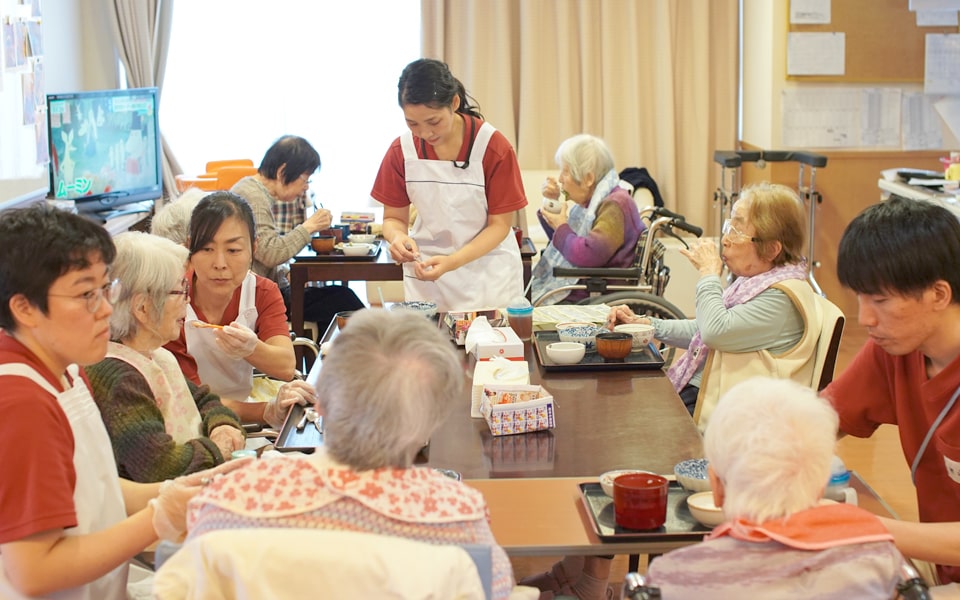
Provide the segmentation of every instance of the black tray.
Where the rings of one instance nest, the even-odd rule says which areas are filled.
[[[635,530],[623,528],[615,523],[613,499],[605,494],[599,483],[579,483],[582,499],[592,524],[594,533],[603,541],[699,541],[711,530],[698,523],[689,511],[685,500],[691,493],[685,490],[676,481],[670,481],[668,492],[666,521],[662,527],[652,530]]]
[[[288,413],[274,445],[277,450],[284,451],[298,451],[311,454],[315,448],[323,445],[323,436],[317,430],[313,423],[308,422],[303,431],[297,431],[296,426],[302,417],[307,407],[294,404]]]
[[[546,345],[560,341],[558,331],[534,331],[534,346],[538,360],[546,371],[579,371],[639,369],[661,369],[664,364],[664,359],[652,343],[641,349],[633,349],[629,355],[621,360],[608,360],[597,354],[595,349],[587,349],[583,359],[579,363],[571,364],[557,364],[546,354]]]
[[[338,262],[347,261],[353,261],[366,262],[376,260],[381,250],[381,246],[378,240],[374,245],[375,247],[369,251],[367,255],[355,256],[349,256],[344,254],[342,250],[336,249],[328,253],[316,253],[308,246],[295,257],[296,261],[315,262],[327,262],[334,261]]]

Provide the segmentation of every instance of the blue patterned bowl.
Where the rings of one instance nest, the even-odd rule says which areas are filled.
[[[692,459],[680,462],[674,468],[674,472],[678,481],[682,487],[691,492],[702,492],[711,490],[707,469],[708,463],[707,459],[701,458],[699,459]]]
[[[430,301],[405,301],[403,302],[398,302],[391,306],[391,310],[400,309],[406,309],[416,311],[429,318],[434,317],[437,313],[438,307],[437,303]]]
[[[586,350],[595,350],[595,335],[599,332],[600,328],[592,323],[582,322],[568,322],[556,324],[556,329],[560,342],[576,342],[584,344]]]

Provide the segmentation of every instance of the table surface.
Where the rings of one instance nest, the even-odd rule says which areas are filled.
[[[694,423],[663,371],[547,372],[539,365],[529,342],[524,342],[531,383],[543,385],[554,397],[556,426],[553,430],[493,437],[485,420],[470,418],[470,388],[475,361],[470,356],[465,362],[465,389],[447,420],[433,436],[417,462],[430,466],[458,471],[464,479],[547,477],[595,477],[608,470],[631,468],[671,474],[675,463],[702,455],[701,438]],[[314,384],[322,366],[322,361],[317,361],[306,379]],[[332,339],[337,333],[335,324],[330,325],[323,340]]]

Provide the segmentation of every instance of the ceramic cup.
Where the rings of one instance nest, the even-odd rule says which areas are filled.
[[[669,482],[662,476],[646,473],[631,473],[618,476],[613,482],[615,523],[624,528],[636,530],[648,530],[660,528],[666,522],[667,498]]]

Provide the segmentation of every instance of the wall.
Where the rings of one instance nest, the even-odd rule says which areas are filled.
[[[43,67],[46,93],[52,93],[117,88],[116,63],[110,43],[109,26],[104,17],[106,11],[91,9],[94,2],[102,3],[106,0],[42,0]],[[47,166],[35,164],[35,140],[33,126],[22,125],[22,87],[20,70],[0,70],[3,83],[0,93],[0,195],[0,208],[42,197],[48,190]],[[18,0],[0,0],[0,15],[10,14],[19,4]]]

